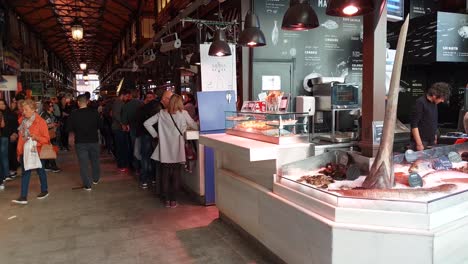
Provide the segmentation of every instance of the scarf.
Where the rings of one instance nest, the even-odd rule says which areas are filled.
[[[35,115],[35,113],[29,118],[23,118],[23,119],[18,129],[18,130],[23,136],[23,138],[27,139],[28,137],[29,139],[30,135],[29,129],[33,122],[34,122],[36,113]]]

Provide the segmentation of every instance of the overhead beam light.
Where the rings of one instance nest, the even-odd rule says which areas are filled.
[[[172,50],[180,48],[182,43],[180,39],[178,37],[177,33],[176,33],[169,35],[162,38],[161,37],[161,41],[160,52],[164,52],[162,53],[168,52]]]
[[[344,17],[351,16],[359,16],[363,15],[368,14],[374,11],[374,4],[373,0],[329,0],[327,4],[326,14],[332,16]]]
[[[318,18],[317,15],[310,5],[308,0],[290,0],[290,6],[284,15],[281,28],[285,30],[301,31],[316,28],[319,26]]]
[[[80,63],[79,65],[80,69],[84,71],[85,69],[86,71],[87,65],[86,63],[85,63]]]

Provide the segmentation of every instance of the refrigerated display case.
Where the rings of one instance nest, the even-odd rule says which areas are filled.
[[[309,142],[309,131],[310,117],[309,113],[303,113],[261,112],[248,112],[226,111],[225,114],[225,118],[226,134],[238,136],[280,145],[285,144],[300,143]]]

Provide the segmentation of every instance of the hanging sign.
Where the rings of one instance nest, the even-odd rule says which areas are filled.
[[[0,75],[0,91],[16,91],[17,89],[17,76],[15,75]]]
[[[208,55],[209,48],[211,44],[200,44],[201,75],[202,81],[202,91],[214,91],[237,90],[236,81],[236,64],[235,57],[236,59],[235,47],[233,44],[229,44],[231,51],[231,56],[220,57],[212,56]]]
[[[31,82],[30,84],[30,88],[32,91],[32,96],[39,96],[43,95],[43,83],[39,82]]]

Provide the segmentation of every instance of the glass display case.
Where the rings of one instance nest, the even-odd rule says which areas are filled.
[[[225,115],[226,133],[232,135],[243,137],[275,144],[282,144],[301,143],[309,141],[309,132],[311,124],[311,117],[308,113],[276,112],[248,112],[226,111]]]

